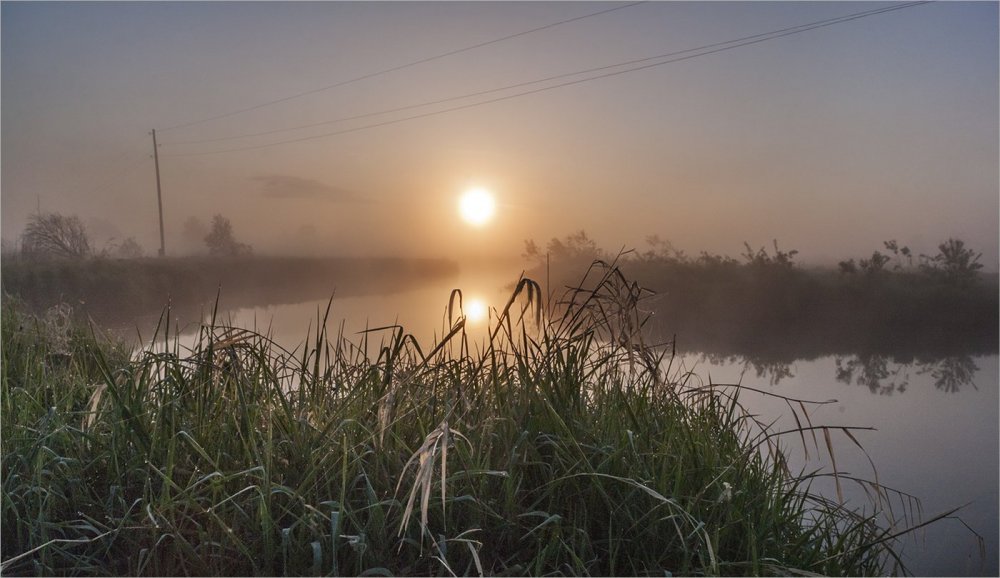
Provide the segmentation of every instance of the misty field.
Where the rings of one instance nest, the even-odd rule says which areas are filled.
[[[427,347],[397,326],[373,330],[355,342],[319,330],[297,351],[287,351],[260,334],[208,323],[192,351],[184,350],[164,330],[145,351],[102,340],[58,314],[32,316],[13,298],[5,298],[2,325],[3,574],[10,575],[592,575],[793,574],[870,575],[902,570],[894,549],[898,536],[920,522],[913,517],[913,497],[834,472],[790,472],[782,448],[798,442],[832,454],[830,436],[852,436],[850,430],[809,423],[805,400],[785,400],[801,421],[796,431],[774,432],[741,408],[742,387],[704,383],[696,376],[671,370],[672,349],[643,342],[638,288],[614,268],[598,268],[590,290],[575,289],[546,304],[538,284],[522,279],[482,343],[466,334],[460,292],[452,294],[444,339]],[[833,475],[839,484],[863,483],[880,513],[848,509],[809,490],[812,480]]]
[[[228,306],[233,307],[295,302],[356,294],[400,291],[421,283],[455,275],[458,269],[454,262],[442,259],[276,257],[272,256],[144,258],[133,259],[105,258],[48,259],[6,255],[2,263],[2,288],[5,293],[17,297],[33,311],[39,312],[64,302],[71,304],[77,313],[83,313],[106,325],[133,325],[137,318],[148,317],[169,302],[173,308],[198,315],[213,297],[221,295]]]
[[[795,261],[798,251],[747,247],[739,258],[703,253],[693,258],[656,239],[648,251],[614,254],[600,248],[583,231],[549,242],[545,254],[531,241],[526,255],[527,274],[555,292],[574,286],[593,260],[615,261],[628,276],[655,294],[643,307],[655,316],[660,340],[677,339],[680,350],[725,354],[736,351],[769,361],[859,352],[906,357],[996,352],[1000,339],[995,320],[1000,313],[997,273],[983,274],[977,253],[953,238],[940,245],[938,255],[917,257],[891,240],[885,253],[875,251],[869,258],[841,260],[839,268],[804,266]],[[276,256],[143,258],[33,258],[29,255],[6,255],[2,263],[2,289],[38,313],[66,301],[83,320],[133,329],[137,319],[154,326],[157,312],[167,302],[186,318],[199,318],[217,297],[230,309],[290,303],[338,297],[402,292],[457,276],[461,267],[446,259],[280,257]]]

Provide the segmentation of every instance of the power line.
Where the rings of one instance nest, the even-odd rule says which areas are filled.
[[[616,76],[730,50],[833,25],[930,3],[933,0],[926,0],[890,6],[819,21],[705,46],[588,70],[486,91],[480,94],[505,90],[525,85],[617,67],[640,62],[646,62],[683,54],[688,55],[670,59],[539,88],[477,102],[351,128],[332,132],[257,145],[196,153],[181,153],[166,155],[171,157],[196,156],[251,150],[345,134],[476,107],[600,79]],[[297,128],[305,128],[348,119],[339,119],[335,121],[326,121]],[[440,101],[440,102],[473,96],[466,95]],[[356,117],[384,114],[389,110]],[[425,104],[401,108],[397,110],[429,105]]]
[[[216,115],[198,120],[175,125],[160,129],[161,132],[187,127],[248,112],[283,102],[350,84],[432,61],[494,44],[573,22],[606,14],[645,3],[646,0],[642,0],[579,16],[487,41],[424,58],[325,86],[309,90],[226,113]]]
[[[277,129],[220,137],[162,143],[168,146],[192,144],[202,144],[268,135],[339,123],[446,103],[552,81],[672,57],[695,52],[701,52],[722,46],[740,43],[750,44],[748,41],[764,37],[775,38],[780,34],[799,32],[843,22],[847,19],[854,19],[912,6],[919,3],[878,8],[864,13],[842,16],[725,41],[623,62],[561,74],[500,87],[398,107]],[[557,88],[564,85],[550,87]]]

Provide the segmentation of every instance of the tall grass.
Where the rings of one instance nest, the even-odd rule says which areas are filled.
[[[199,575],[509,575],[878,574],[901,569],[893,548],[899,529],[886,523],[890,493],[874,482],[871,511],[854,510],[809,492],[817,472],[790,472],[780,449],[786,435],[772,431],[740,408],[740,388],[707,384],[671,369],[671,348],[644,343],[639,303],[643,292],[613,267],[598,267],[598,281],[545,304],[537,283],[522,278],[505,308],[493,312],[489,336],[478,343],[466,331],[459,292],[449,302],[442,341],[426,349],[398,326],[368,331],[355,340],[327,333],[324,315],[302,348],[289,352],[258,333],[208,323],[193,351],[184,350],[163,331],[152,346],[134,353],[81,329],[28,316],[10,299],[5,300],[2,324],[2,572],[6,574]],[[809,423],[805,402],[787,400],[801,424],[792,434],[802,442],[821,429]]]

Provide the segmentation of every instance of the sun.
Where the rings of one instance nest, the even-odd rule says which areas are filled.
[[[488,312],[488,307],[482,300],[474,298],[467,302],[464,308],[465,315],[468,321],[472,323],[478,323],[486,319]]]
[[[464,221],[474,226],[483,226],[491,220],[495,211],[495,202],[493,196],[487,189],[480,187],[476,187],[468,190],[459,198],[459,213]]]

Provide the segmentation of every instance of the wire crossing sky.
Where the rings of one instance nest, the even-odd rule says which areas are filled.
[[[150,129],[157,127],[167,248],[182,251],[195,221],[223,213],[242,237],[260,253],[453,256],[517,256],[526,238],[542,242],[583,229],[602,246],[644,249],[646,236],[657,235],[691,254],[707,251],[737,256],[746,241],[756,248],[776,240],[809,264],[867,257],[889,239],[931,255],[947,237],[960,237],[996,269],[1000,204],[997,4],[976,2],[644,2],[415,2],[381,3],[0,3],[2,236],[12,244],[37,210],[79,215],[99,243],[133,236],[149,251],[160,244]],[[471,231],[455,221],[455,199],[472,185],[490,189],[497,199],[491,225]]]
[[[610,8],[553,23],[482,42],[469,46],[452,50],[439,54],[367,74],[318,88],[298,93],[248,107],[198,120],[163,128],[162,132],[186,127],[236,115],[280,103],[347,85],[436,60],[491,45],[577,21],[598,16],[645,3],[643,2],[633,2],[628,4],[614,6]]]
[[[503,91],[564,78],[672,57],[694,52],[705,51],[719,47],[734,48],[753,43],[752,40],[767,40],[869,16],[929,3],[930,2],[912,2],[853,14],[846,16],[783,29],[688,49],[572,72],[557,75],[477,92],[450,97],[347,117],[343,117],[296,126],[235,135],[202,139],[176,141],[164,143],[170,145],[199,144],[274,134],[371,117],[444,103]],[[656,63],[656,65],[669,64],[670,62]],[[602,78],[609,75],[603,75],[592,79]],[[567,85],[562,84],[551,88],[556,88]],[[718,52],[714,50],[705,54]]]
[[[852,13],[843,17],[824,20],[736,39],[605,66],[558,75],[478,92],[380,111],[292,127],[226,137],[163,144],[195,144],[255,136],[260,136],[365,118],[483,95],[574,76],[657,60],[661,61],[575,80],[473,103],[328,133],[250,146],[194,153],[180,153],[164,156],[193,156],[259,149],[284,144],[329,137],[398,123],[484,105],[555,89],[642,70],[734,49],[816,29],[894,11],[922,5],[930,2],[912,2],[868,11]],[[687,56],[661,60],[682,55]]]

